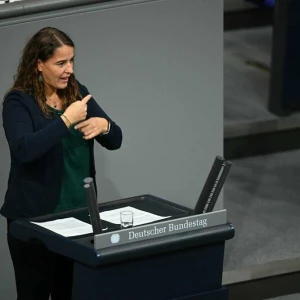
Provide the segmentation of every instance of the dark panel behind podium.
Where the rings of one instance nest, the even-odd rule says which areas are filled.
[[[268,107],[271,112],[277,115],[287,115],[294,111],[300,110],[299,91],[300,47],[299,35],[300,33],[300,1],[296,0],[276,0],[275,5],[272,50],[271,75],[269,93],[269,100]]]

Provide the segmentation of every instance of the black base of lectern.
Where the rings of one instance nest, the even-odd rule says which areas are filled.
[[[108,299],[153,300],[174,299],[180,299],[188,296],[188,299],[205,299],[200,297],[208,291],[213,291],[207,297],[222,294],[221,287],[224,244],[218,243],[213,245],[207,245],[200,248],[189,248],[169,253],[165,253],[158,255],[148,256],[135,260],[131,260],[98,268],[92,268],[89,266],[81,264],[75,264],[74,281],[74,300],[80,300],[87,299],[86,291],[92,291],[88,297],[89,300]],[[215,297],[207,299],[228,299]]]
[[[227,290],[222,287],[222,276],[225,240],[232,238],[234,234],[234,229],[230,223],[192,231],[173,234],[172,236],[154,238],[125,245],[120,245],[103,249],[95,249],[92,243],[93,235],[67,238],[50,231],[32,223],[28,220],[19,220],[11,223],[10,230],[12,235],[24,241],[39,240],[51,251],[74,259],[73,290],[73,300],[127,300],[173,300],[178,299],[194,300],[198,299],[205,300],[228,300]],[[107,203],[99,204],[99,212],[122,207],[130,206],[162,216],[171,216],[174,220],[192,215],[192,210],[177,204],[149,195],[144,195]],[[42,222],[71,216],[89,223],[87,208],[31,219],[33,221]],[[119,230],[119,226],[104,221],[103,227],[108,226],[110,232]]]

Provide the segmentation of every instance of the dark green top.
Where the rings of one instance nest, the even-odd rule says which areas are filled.
[[[74,129],[74,124],[69,129],[69,135],[62,140],[64,163],[64,172],[62,178],[62,182],[59,202],[55,208],[54,213],[66,210],[70,210],[86,206],[85,193],[83,185],[83,179],[90,176],[90,149],[89,142],[82,137],[82,133]],[[53,118],[58,118],[63,114],[63,110],[58,110],[51,107]]]

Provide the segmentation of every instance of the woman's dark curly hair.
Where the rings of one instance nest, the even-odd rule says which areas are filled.
[[[56,49],[65,45],[75,48],[74,44],[70,37],[63,32],[55,28],[50,27],[46,27],[37,32],[28,42],[24,49],[18,66],[17,73],[14,77],[14,82],[13,86],[4,97],[4,100],[9,91],[15,89],[20,90],[34,96],[43,113],[46,117],[50,117],[50,112],[46,103],[45,92],[45,87],[43,81],[39,81],[40,72],[38,70],[38,60],[44,62],[53,56]],[[65,89],[58,89],[57,92],[58,96],[62,99],[62,106],[64,110],[73,102],[82,98],[79,91],[77,82],[73,73],[69,78],[68,84]]]

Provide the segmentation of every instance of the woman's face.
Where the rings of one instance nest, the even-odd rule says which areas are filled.
[[[43,78],[43,81],[47,89],[51,91],[58,89],[63,89],[67,87],[69,77],[73,72],[74,48],[69,46],[64,45],[56,49],[52,57],[47,60],[43,62],[38,59],[38,70],[40,71]]]

